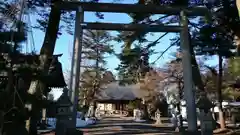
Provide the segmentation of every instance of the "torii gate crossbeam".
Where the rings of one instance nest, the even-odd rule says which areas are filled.
[[[104,12],[123,13],[140,13],[159,14],[177,15],[181,14],[179,13],[184,10],[187,15],[192,16],[204,16],[208,14],[210,14],[209,13],[206,7],[200,7],[202,6],[196,7],[191,7],[185,8],[187,7],[170,6],[156,5],[132,4],[126,4],[106,3],[101,3],[81,2],[74,2],[67,1],[59,3],[58,4],[59,8],[60,8],[63,10],[71,11],[76,10],[74,11],[78,10],[78,7],[82,7],[84,11],[89,12]]]

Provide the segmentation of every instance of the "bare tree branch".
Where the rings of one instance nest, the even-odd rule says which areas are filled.
[[[129,49],[134,41],[141,35],[143,34],[147,34],[149,32],[141,31],[134,31],[127,35],[127,37],[125,37],[124,46],[125,49]],[[164,16],[163,16],[155,20],[148,20],[148,22],[142,22],[142,24],[145,23],[143,24],[148,24],[150,25],[155,23],[159,24],[163,24],[161,23],[161,19],[163,19],[168,17],[171,15],[166,15]],[[134,23],[140,23],[138,22],[145,20],[143,19],[149,18],[149,15],[141,19],[136,22],[131,22]]]
[[[211,67],[207,65],[204,66],[208,69],[209,69],[214,76],[217,76],[218,74],[215,68],[213,67]]]
[[[154,45],[155,44],[159,43],[159,39],[160,40],[169,33],[167,32],[162,35],[156,40],[151,43],[150,42],[147,46],[147,50],[148,49]]]
[[[198,27],[198,25],[189,21],[188,21],[190,25],[197,29],[200,29],[200,27]]]
[[[168,50],[178,42],[179,42],[180,39],[177,40],[169,46],[162,52],[160,56],[158,56],[156,60],[151,63],[151,64],[155,64]]]

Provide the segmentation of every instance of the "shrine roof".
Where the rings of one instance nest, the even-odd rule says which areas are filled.
[[[100,101],[107,100],[133,100],[147,96],[148,92],[140,89],[139,85],[132,85],[122,86],[117,83],[119,82],[114,82],[105,86],[105,90],[104,88],[102,91],[95,95],[96,99]]]
[[[48,87],[55,88],[61,88],[66,86],[66,83],[63,75],[62,66],[60,62],[58,61],[58,57],[62,56],[61,55],[61,54],[59,55],[53,55],[53,57],[49,58],[49,62],[53,61],[55,58],[55,62],[51,64],[49,71],[49,76],[47,80],[46,81]],[[13,62],[16,64],[25,64],[34,65],[37,67],[39,67],[40,62],[39,57],[41,55],[23,54],[18,54],[14,57],[18,58]],[[2,69],[0,72],[0,80],[6,79],[7,77],[7,72],[6,68],[2,68]],[[7,59],[8,55],[6,54],[0,54],[0,60],[2,65],[6,64],[8,62],[6,62],[8,58]],[[29,73],[31,73],[30,71]]]
[[[72,103],[69,97],[68,96],[67,92],[63,92],[61,96],[59,97],[57,101],[57,105],[59,106],[63,105],[61,106],[71,106],[72,104]],[[66,88],[65,87],[65,89],[66,89]]]
[[[39,56],[41,55],[31,54],[16,54],[14,57],[16,58],[14,62],[17,64],[22,63],[34,64],[33,63],[39,64],[40,63]],[[10,58],[7,58],[10,56],[6,53],[1,53],[0,56],[0,61],[4,61],[2,60],[6,59],[4,60],[9,59],[10,61]],[[50,57],[49,60],[52,60],[53,58],[57,58],[62,56],[62,54],[57,54],[59,55],[53,55],[53,57]]]

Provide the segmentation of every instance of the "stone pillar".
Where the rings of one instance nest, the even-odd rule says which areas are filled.
[[[75,25],[74,42],[75,51],[74,53],[75,55],[71,57],[74,57],[74,64],[71,65],[75,66],[72,68],[73,72],[71,77],[70,78],[70,82],[72,86],[70,86],[71,96],[71,102],[73,103],[72,112],[72,117],[71,124],[72,128],[75,128],[76,126],[76,119],[78,103],[79,91],[80,73],[81,60],[82,48],[82,40],[83,30],[81,26],[84,20],[84,15],[82,7],[79,7],[77,11],[76,12]]]
[[[72,129],[72,125],[68,125],[70,124],[70,118],[72,113],[71,112],[70,108],[72,105],[72,104],[68,96],[68,91],[66,88],[63,90],[63,94],[60,97],[57,102],[57,114],[56,131],[56,135],[67,135],[68,130],[71,129]],[[76,128],[76,125],[75,126]],[[75,128],[74,129],[75,131]]]
[[[213,119],[212,114],[210,110],[212,107],[213,106],[211,102],[207,97],[206,93],[204,92],[202,92],[199,99],[197,103],[198,108],[200,109],[200,115],[201,131],[201,135],[213,135],[213,126],[215,121]]]
[[[139,121],[143,120],[141,119],[142,115],[141,111],[138,109],[134,109],[134,120]]]
[[[182,55],[183,72],[184,86],[184,97],[186,101],[187,114],[188,130],[188,131],[193,133],[196,132],[197,132],[197,119],[196,112],[195,97],[195,93],[193,85],[192,70],[191,58],[190,47],[188,25],[188,20],[187,16],[184,11],[181,11],[180,14],[180,24],[182,28],[181,33],[180,31],[180,36]]]
[[[213,119],[210,111],[208,112],[206,112],[202,110],[201,109],[200,114],[201,129],[201,134],[204,135],[213,135]]]
[[[42,111],[42,121],[46,121],[46,108],[43,108]]]

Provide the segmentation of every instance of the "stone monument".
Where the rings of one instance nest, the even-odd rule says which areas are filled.
[[[157,111],[155,113],[155,117],[156,123],[154,124],[161,125],[162,124],[161,117],[161,113],[158,108]]]
[[[136,109],[135,112],[135,120],[137,121],[141,120],[141,115],[142,115],[140,110]]]
[[[171,118],[171,122],[173,126],[173,127],[175,131],[178,127],[178,122],[177,115],[176,108],[172,108],[171,113],[172,117]]]
[[[212,104],[210,100],[207,97],[205,93],[201,93],[199,100],[197,103],[197,106],[200,110],[200,116],[201,130],[201,134],[204,135],[213,135],[213,131],[214,119],[213,121],[212,115],[210,109],[212,108]]]
[[[99,119],[100,117],[101,119],[101,114],[100,109],[98,106],[95,111],[95,117]]]
[[[146,121],[142,119],[143,115],[143,112],[139,109],[134,109],[134,121],[139,122],[143,122]]]

